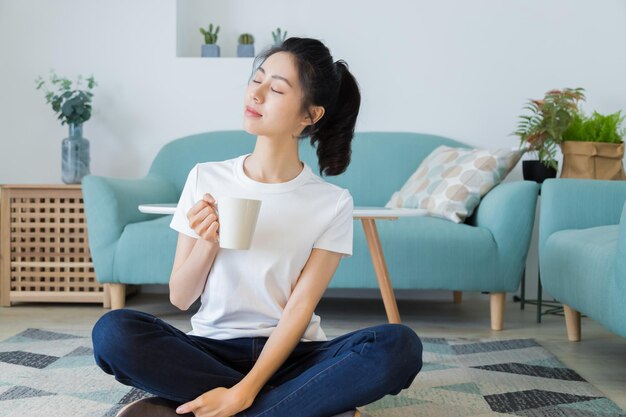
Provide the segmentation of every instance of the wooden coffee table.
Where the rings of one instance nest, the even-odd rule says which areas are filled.
[[[405,217],[422,216],[426,215],[426,211],[421,209],[393,209],[381,207],[368,207],[358,206],[353,208],[353,219],[360,219],[364,230],[374,268],[379,285],[389,323],[401,323],[400,316],[383,253],[375,221],[378,220],[396,220],[400,217]],[[143,204],[138,206],[139,210],[144,213],[170,215],[174,213],[177,204]]]

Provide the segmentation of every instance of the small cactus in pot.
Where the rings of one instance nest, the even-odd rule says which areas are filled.
[[[276,32],[272,31],[272,35],[274,42],[274,46],[278,46],[281,45],[286,38],[287,34],[287,30],[283,33],[282,34],[281,28],[277,28]]]
[[[220,50],[219,45],[216,44],[220,27],[219,25],[215,25],[215,30],[212,22],[207,29],[201,28],[199,29],[200,33],[204,36],[205,44],[201,48],[201,57],[220,57]]]
[[[244,33],[239,36],[238,40],[237,55],[239,57],[255,57],[254,48],[254,38],[252,34]]]

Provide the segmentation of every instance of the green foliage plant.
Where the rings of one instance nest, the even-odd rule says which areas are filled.
[[[210,23],[206,31],[203,27],[199,29],[200,33],[204,36],[205,40],[205,44],[214,44],[217,42],[219,29],[220,29],[220,25],[217,25],[214,31],[214,27],[212,23]]]
[[[600,142],[619,144],[626,133],[626,129],[621,127],[625,117],[620,111],[606,116],[594,111],[591,116],[586,116],[582,114],[575,114],[569,126],[563,134],[564,141],[577,141]]]
[[[274,39],[274,45],[280,45],[285,40],[287,35],[287,30],[283,33],[281,33],[281,28],[277,28],[276,32],[272,31],[273,41]]]
[[[542,100],[530,100],[524,108],[529,111],[530,115],[520,115],[518,127],[514,134],[520,137],[520,148],[536,153],[539,160],[548,167],[557,168],[556,156],[559,144],[564,140],[564,133],[570,125],[575,116],[581,113],[578,102],[585,101],[584,88],[565,88],[561,90],[549,90]]]
[[[246,33],[244,33],[240,35],[238,39],[239,44],[246,45],[254,44],[254,38],[252,34]]]
[[[47,82],[40,75],[35,81],[37,90],[43,89],[47,103],[51,104],[53,111],[58,114],[58,119],[61,120],[61,124],[82,124],[90,119],[92,110],[91,103],[93,95],[91,91],[97,84],[93,76],[85,79],[87,82],[87,89],[80,89],[83,79],[82,75],[78,75],[75,88],[72,88],[72,81],[66,78],[59,77],[54,70],[50,70],[50,81],[52,90],[49,89]]]

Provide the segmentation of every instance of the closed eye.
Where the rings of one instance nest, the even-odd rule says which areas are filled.
[[[272,89],[270,90],[272,91],[279,94],[283,94],[285,93]],[[256,80],[252,80],[253,83],[261,84],[261,82]]]

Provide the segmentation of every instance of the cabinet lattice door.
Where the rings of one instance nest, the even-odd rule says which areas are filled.
[[[1,305],[8,306],[13,302],[23,301],[62,302],[92,302],[105,303],[105,288],[97,282],[89,249],[86,222],[80,185],[6,185],[1,187],[1,217],[0,228],[1,246],[0,293]]]

